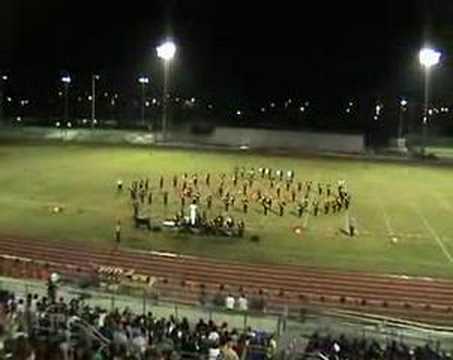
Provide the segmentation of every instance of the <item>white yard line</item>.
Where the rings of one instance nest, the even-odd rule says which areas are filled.
[[[453,262],[453,258],[443,242],[440,237],[434,229],[429,223],[425,216],[414,206],[413,207],[415,212],[422,221],[426,228],[431,234],[434,238],[445,255],[451,264]]]
[[[393,236],[395,233],[391,224],[390,219],[388,215],[387,211],[386,211],[381,199],[378,197],[377,196],[377,200],[380,206],[384,219],[386,225],[387,231],[389,234],[389,235]]]

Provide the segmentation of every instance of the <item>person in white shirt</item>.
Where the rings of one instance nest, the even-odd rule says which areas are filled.
[[[197,212],[198,207],[197,206],[194,201],[189,207],[190,217],[190,223],[193,227],[196,224]]]
[[[238,299],[238,307],[240,311],[248,311],[248,300],[242,293]]]
[[[211,347],[209,349],[209,355],[208,360],[217,360],[218,357],[220,353],[220,351],[219,347],[217,343],[216,343]]]
[[[16,308],[16,312],[21,315],[24,314],[25,310],[25,306],[24,301],[21,297],[18,302]]]
[[[230,293],[225,299],[225,305],[228,311],[229,310],[233,310],[235,305],[235,299]]]
[[[220,337],[219,333],[215,330],[213,330],[209,333],[208,338],[208,340],[214,343],[217,343],[219,341]]]

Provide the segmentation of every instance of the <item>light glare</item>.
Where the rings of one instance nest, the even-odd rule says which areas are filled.
[[[176,47],[174,43],[170,41],[167,41],[161,45],[156,48],[158,57],[163,59],[166,61],[172,60],[176,52]]]
[[[439,62],[441,54],[441,53],[430,48],[423,48],[419,53],[419,58],[420,64],[427,68],[429,68],[435,65]]]

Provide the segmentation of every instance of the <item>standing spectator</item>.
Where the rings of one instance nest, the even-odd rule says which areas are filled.
[[[227,297],[225,299],[225,305],[227,310],[234,310],[235,303],[235,299],[230,292]]]
[[[240,311],[248,311],[248,301],[244,294],[242,292],[240,296],[238,299],[238,307]]]
[[[121,240],[121,224],[120,220],[117,220],[117,222],[115,226],[115,239],[118,246]]]

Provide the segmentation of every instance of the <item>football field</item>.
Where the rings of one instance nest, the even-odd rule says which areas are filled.
[[[261,155],[244,152],[229,152],[117,146],[54,144],[10,144],[0,144],[0,233],[31,237],[40,241],[73,241],[104,246],[114,246],[114,230],[117,219],[122,221],[122,246],[138,249],[162,251],[252,262],[291,264],[406,275],[453,277],[453,168],[413,164],[376,162],[337,158]],[[172,188],[172,179],[175,174],[180,179],[183,173],[198,174],[202,205],[204,196],[212,193],[214,198],[209,218],[224,213],[224,204],[214,195],[223,172],[229,180],[235,167],[293,170],[297,181],[309,181],[334,184],[344,179],[352,196],[350,210],[327,215],[307,213],[301,218],[297,217],[296,206],[284,191],[286,204],[284,216],[279,216],[277,209],[264,216],[262,206],[251,200],[248,213],[244,214],[240,201],[228,211],[234,219],[243,219],[245,223],[245,234],[244,238],[183,234],[172,230],[150,231],[135,229],[132,219],[131,201],[126,188],[121,195],[116,192],[116,181],[122,178],[127,189],[132,180],[149,177],[154,199],[149,210],[153,224],[159,224],[180,209],[180,199]],[[347,216],[354,217],[359,235],[351,238],[343,233]],[[252,187],[261,187],[263,192],[271,192],[266,181],[258,179]],[[203,178],[209,171],[212,180],[209,188]],[[168,191],[168,206],[163,205],[163,191]],[[51,211],[56,206],[62,206],[63,212],[55,214]],[[237,190],[227,182],[224,190],[233,192]],[[164,176],[164,187],[160,190],[159,177]],[[250,241],[251,235],[257,235],[260,241]]]

